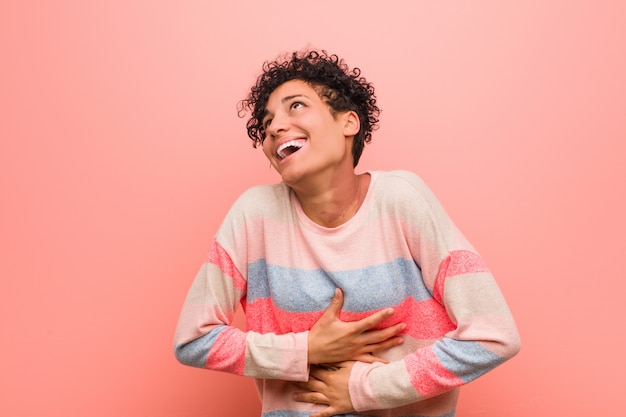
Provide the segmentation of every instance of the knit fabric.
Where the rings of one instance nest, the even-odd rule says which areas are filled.
[[[384,308],[394,307],[395,314],[378,325],[380,329],[399,322],[407,323],[403,344],[376,354],[389,360],[390,364],[357,362],[351,372],[349,382],[350,397],[357,412],[377,416],[454,416],[460,386],[482,375],[516,354],[519,348],[519,337],[507,304],[483,260],[453,224],[435,197],[417,175],[405,171],[379,172],[374,170],[365,200],[353,218],[336,228],[325,228],[311,221],[304,213],[292,191],[284,184],[258,186],[246,191],[232,207],[216,235],[209,253],[190,289],[181,313],[175,337],[175,354],[183,364],[256,378],[264,417],[305,417],[324,406],[292,401],[292,393],[299,390],[291,381],[308,381],[307,345],[308,331],[328,307],[337,287],[344,291],[344,303],[340,318],[345,321],[358,320]],[[246,332],[230,325],[239,303],[243,306],[246,318]]]

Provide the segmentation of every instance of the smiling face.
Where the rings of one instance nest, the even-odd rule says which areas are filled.
[[[351,111],[333,114],[330,107],[310,84],[300,80],[290,80],[275,89],[269,97],[263,122],[266,134],[263,144],[263,149],[266,156],[285,182],[292,187],[317,175],[327,176],[353,169],[351,149],[353,137],[359,130],[359,122],[357,114]]]

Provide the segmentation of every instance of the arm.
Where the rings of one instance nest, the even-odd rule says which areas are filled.
[[[259,378],[278,378],[288,380],[304,380],[308,379],[307,346],[307,333],[293,333],[281,335],[245,332],[231,325],[236,310],[246,291],[246,281],[226,251],[220,246],[219,242],[214,241],[207,258],[197,275],[189,291],[181,312],[175,335],[175,356],[181,363],[191,366]]]
[[[378,359],[368,353],[384,349],[402,342],[402,338],[394,336],[405,327],[401,324],[385,329],[373,331],[368,330],[394,313],[391,309],[380,311],[357,322],[349,323],[340,321],[338,316],[343,300],[342,292],[338,290],[330,306],[309,332],[291,333],[280,335],[270,333],[244,332],[230,325],[236,309],[246,290],[246,282],[227,253],[218,242],[214,242],[209,255],[195,279],[183,307],[175,336],[175,353],[178,360],[183,364],[258,378],[272,378],[296,381],[308,380],[309,363],[327,363],[350,359],[359,359],[365,362],[371,362]]]
[[[415,324],[407,330],[407,336],[424,341],[435,339],[434,343],[420,346],[400,360],[387,365],[355,363],[350,378],[350,394],[356,410],[390,408],[436,396],[473,380],[499,365],[517,353],[520,345],[519,338],[511,313],[492,275],[479,255],[451,221],[435,197],[419,178],[400,174],[405,184],[397,183],[398,194],[394,196],[399,215],[404,219],[401,232],[406,240],[413,258],[420,269],[423,281],[432,297],[419,303],[413,312],[436,313],[442,324],[439,336],[420,336]],[[432,316],[426,324],[417,316],[418,327],[427,328],[434,325]]]

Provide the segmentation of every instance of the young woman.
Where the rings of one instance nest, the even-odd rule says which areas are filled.
[[[351,415],[358,412],[373,416],[454,416],[460,386],[487,372],[517,353],[520,343],[515,324],[501,292],[481,257],[454,225],[429,189],[415,174],[404,171],[355,173],[356,165],[377,124],[379,111],[372,85],[336,56],[310,50],[268,63],[240,109],[251,111],[247,133],[281,176],[282,183],[251,188],[235,202],[218,231],[208,255],[189,291],[176,331],[175,350],[178,360],[188,365],[255,377],[265,417]],[[245,332],[230,325],[239,303],[244,309],[248,328]]]

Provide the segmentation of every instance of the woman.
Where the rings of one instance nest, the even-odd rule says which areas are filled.
[[[336,56],[310,51],[264,64],[263,72],[240,109],[252,111],[247,131],[255,146],[261,145],[266,156],[283,180],[280,184],[252,187],[235,202],[217,233],[207,259],[191,287],[178,324],[175,343],[176,356],[183,364],[255,377],[265,417],[302,416],[323,417],[360,412],[377,416],[454,416],[460,386],[481,375],[518,353],[519,337],[509,309],[485,263],[453,224],[429,189],[415,174],[404,171],[355,173],[356,165],[379,120],[373,86]],[[245,310],[247,328],[245,332],[229,325],[239,303]]]

